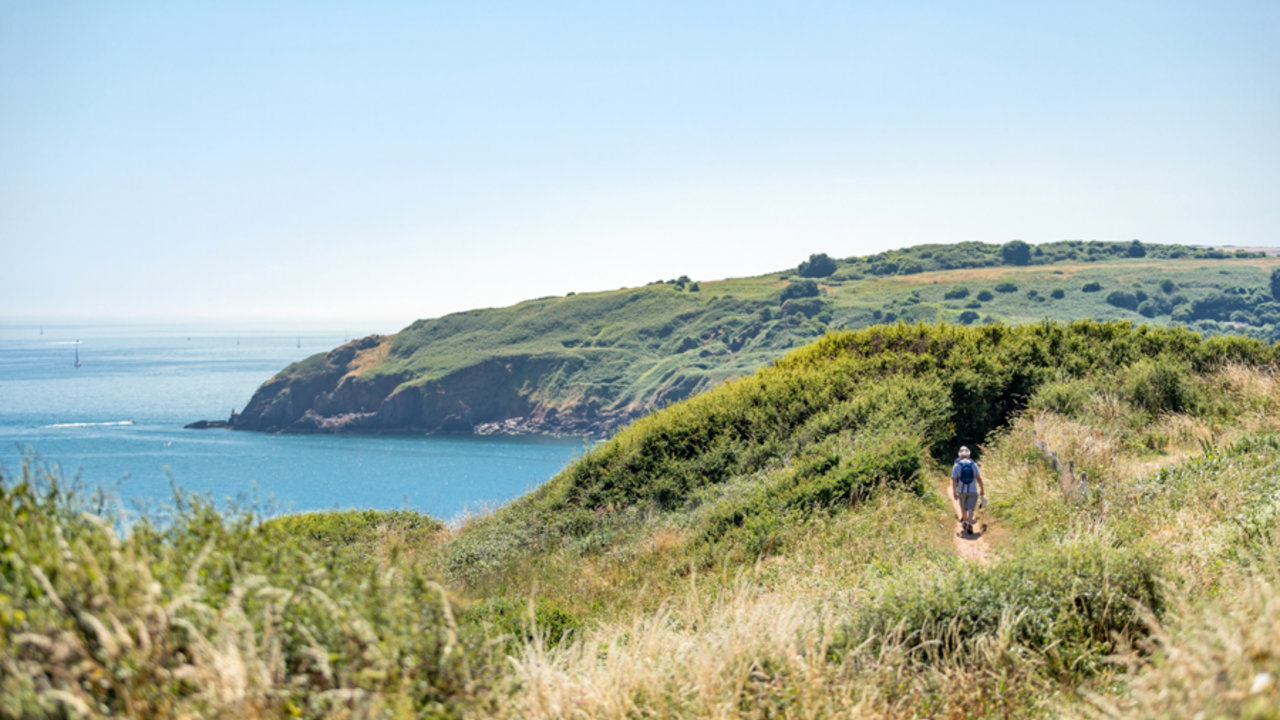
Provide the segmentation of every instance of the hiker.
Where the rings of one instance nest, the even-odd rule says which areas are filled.
[[[985,506],[985,490],[978,464],[972,460],[970,450],[965,446],[961,446],[951,474],[953,495],[959,502],[961,510],[961,523],[966,534],[973,534],[974,512],[981,496],[983,506]]]

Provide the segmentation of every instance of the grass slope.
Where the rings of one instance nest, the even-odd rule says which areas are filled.
[[[1207,339],[1184,330],[1088,322],[1011,327],[889,326],[832,334],[757,373],[649,416],[604,443],[530,496],[452,529],[407,513],[316,514],[265,521],[248,508],[220,515],[199,501],[183,501],[163,528],[144,520],[122,537],[101,516],[107,507],[66,489],[37,465],[0,484],[0,716],[677,718],[892,717],[1275,717],[1280,703],[1280,606],[1275,601],[1280,538],[1280,387],[1276,347],[1240,337]],[[955,554],[949,503],[933,490],[960,440],[979,446],[988,487],[994,561],[977,565]],[[1048,445],[1090,480],[1066,486],[1036,445]]]

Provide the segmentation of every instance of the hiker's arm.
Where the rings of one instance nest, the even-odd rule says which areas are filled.
[[[975,473],[975,478],[977,481],[980,495],[985,497],[985,488],[982,476],[980,471]]]

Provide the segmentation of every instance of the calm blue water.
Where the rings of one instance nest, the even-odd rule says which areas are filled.
[[[0,466],[14,474],[29,450],[89,485],[112,486],[126,501],[165,502],[171,497],[171,482],[219,501],[239,497],[272,498],[282,512],[342,508],[415,509],[443,519],[510,500],[550,478],[586,447],[584,439],[392,436],[289,436],[215,430],[183,430],[183,424],[199,419],[223,419],[244,405],[262,382],[289,363],[332,348],[349,338],[388,328],[351,329],[358,332],[292,332],[206,326],[43,326],[0,326]],[[77,346],[83,366],[73,367]]]

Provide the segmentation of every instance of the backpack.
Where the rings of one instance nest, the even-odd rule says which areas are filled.
[[[977,468],[976,463],[970,459],[965,458],[957,461],[959,471],[958,476],[960,481],[967,485],[972,484],[975,479]]]

